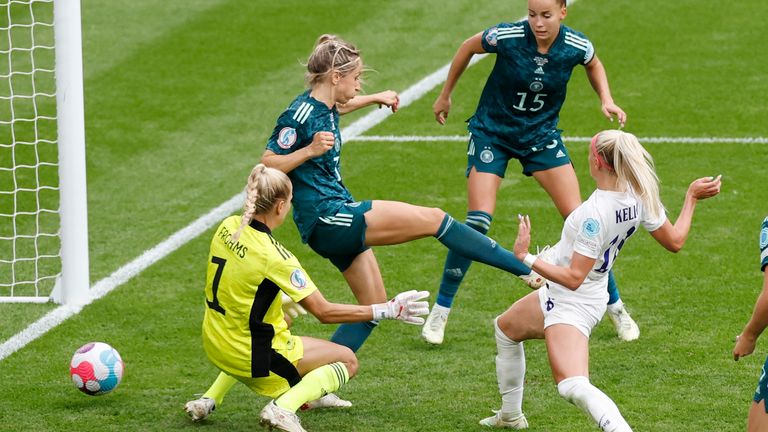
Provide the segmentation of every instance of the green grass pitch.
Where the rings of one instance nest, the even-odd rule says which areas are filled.
[[[241,190],[250,167],[257,162],[277,116],[303,88],[303,62],[320,33],[336,33],[358,45],[369,68],[365,90],[404,89],[449,62],[462,40],[498,22],[515,20],[526,13],[525,1],[310,1],[186,0],[182,2],[82,0],[83,22],[91,281],[98,281]],[[722,195],[699,204],[687,247],[677,255],[667,253],[646,234],[634,236],[615,268],[622,296],[642,330],[638,342],[620,343],[608,321],[597,326],[591,339],[591,380],[615,400],[634,431],[744,431],[747,411],[768,346],[760,341],[755,354],[735,364],[730,355],[735,337],[747,320],[762,283],[757,244],[759,224],[768,212],[765,170],[768,148],[765,144],[675,144],[647,143],[662,181],[662,197],[672,218],[677,217],[688,183],[697,176],[723,174]],[[200,332],[209,231],[0,363],[0,431],[257,431],[257,413],[268,400],[237,386],[208,421],[194,425],[181,409],[185,401],[204,391],[217,373],[201,349]],[[744,0],[737,5],[709,0],[580,0],[571,6],[565,23],[589,35],[607,68],[615,101],[629,113],[628,130],[641,137],[766,137],[766,51],[748,48],[764,34],[764,24],[753,14],[764,4],[759,0]],[[420,341],[419,328],[385,321],[359,352],[360,374],[339,393],[354,402],[353,409],[300,414],[309,431],[481,431],[477,422],[500,404],[495,378],[492,319],[528,290],[519,282],[498,270],[475,264],[458,295],[444,346],[431,347]],[[355,197],[399,200],[441,208],[460,218],[465,213],[464,142],[403,143],[351,142],[344,150],[342,174]],[[466,72],[455,91],[449,125],[440,128],[430,111],[437,89],[369,131],[370,135],[462,135],[494,59],[488,58]],[[513,163],[503,184],[491,236],[510,246],[516,233],[515,213],[531,214],[535,244],[556,242],[562,222],[546,194]],[[543,342],[526,342],[527,372],[524,409],[533,431],[570,432],[596,429],[584,414],[560,398],[550,376]],[[436,291],[446,250],[436,241],[426,239],[404,245],[375,249],[390,293],[416,288]],[[114,393],[100,397],[85,397],[70,384],[67,365],[74,350],[88,341],[106,341],[119,350],[126,364],[125,380]],[[609,126],[582,70],[575,70],[560,122],[566,136],[588,136]],[[288,221],[275,235],[298,256],[329,300],[351,302],[353,297],[336,270],[299,241],[295,227]],[[50,305],[0,305],[0,340],[5,340],[55,307]],[[585,197],[595,187],[586,170],[586,144],[569,144]],[[305,316],[295,324],[295,333],[327,338],[334,329]],[[364,113],[343,118],[342,128]]]

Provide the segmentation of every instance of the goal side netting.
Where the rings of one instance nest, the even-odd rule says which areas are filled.
[[[82,90],[82,65],[79,0],[0,0],[0,302],[48,302],[51,298],[62,303],[84,303],[88,292],[87,213],[85,209],[85,168]]]

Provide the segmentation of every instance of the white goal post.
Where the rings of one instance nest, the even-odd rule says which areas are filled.
[[[74,305],[87,303],[89,296],[89,271],[81,27],[80,16],[80,0],[0,0],[0,276],[0,302],[55,302]]]

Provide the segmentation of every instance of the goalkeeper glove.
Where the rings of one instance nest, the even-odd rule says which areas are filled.
[[[411,290],[397,295],[387,303],[376,304],[372,305],[373,315],[374,320],[391,319],[395,319],[403,321],[409,324],[420,325],[424,324],[425,320],[418,315],[427,315],[429,312],[429,305],[427,301],[418,301],[429,296],[429,291],[419,291]]]
[[[300,315],[306,315],[307,313],[305,309],[299,304],[295,302],[286,294],[282,292],[282,309],[284,313],[292,318],[296,318]]]

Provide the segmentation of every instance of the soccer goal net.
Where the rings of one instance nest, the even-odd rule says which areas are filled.
[[[85,209],[85,171],[82,81],[82,66],[79,0],[0,0],[0,302],[47,302],[50,298],[62,303],[82,303],[87,295],[88,283],[87,216]]]

